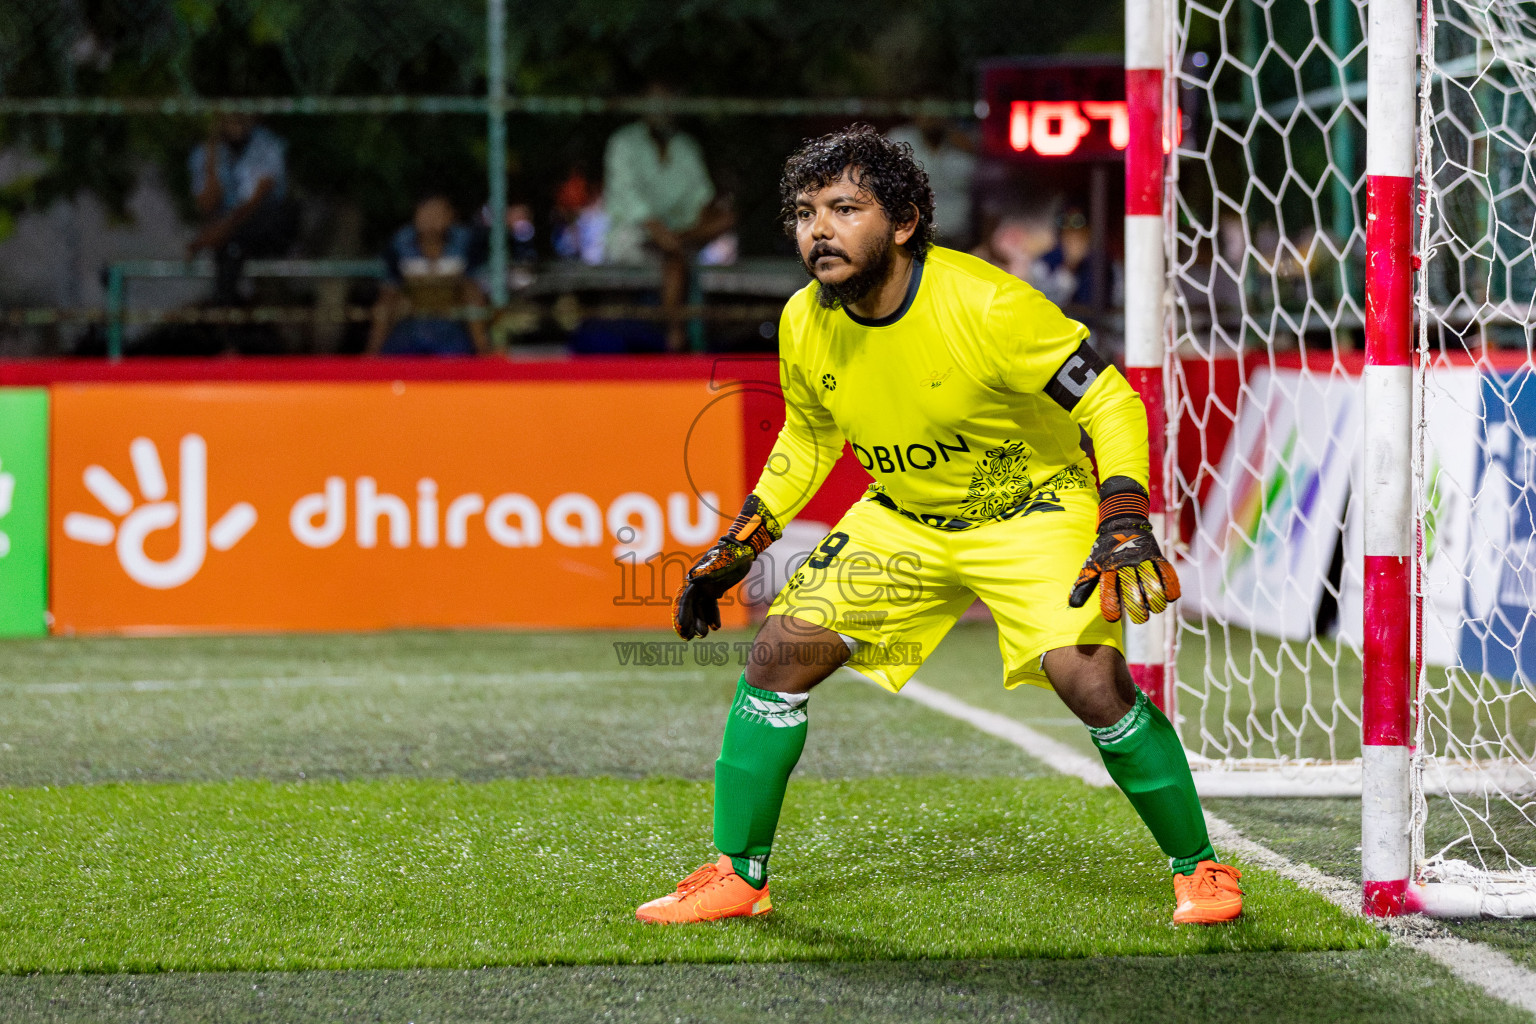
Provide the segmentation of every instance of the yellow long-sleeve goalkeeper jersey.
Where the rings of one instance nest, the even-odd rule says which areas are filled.
[[[793,518],[809,500],[841,454],[844,438],[874,479],[870,497],[939,529],[959,529],[1024,512],[1047,491],[1093,487],[1091,466],[1080,444],[1079,424],[1093,440],[1101,476],[1127,475],[1145,487],[1149,478],[1146,410],[1123,376],[1086,345],[1087,328],[1068,318],[1033,287],[975,257],[936,247],[914,269],[904,304],[892,315],[876,322],[819,306],[813,282],[790,298],[782,314],[780,334],[781,380],[788,417],[753,493],[784,523]]]

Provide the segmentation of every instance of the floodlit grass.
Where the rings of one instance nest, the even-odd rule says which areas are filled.
[[[0,643],[0,785],[52,785],[113,781],[184,781],[258,777],[279,780],[412,776],[478,780],[545,775],[710,778],[739,668],[620,666],[613,643],[666,640],[671,634],[428,632],[418,633],[220,637],[54,639]],[[1032,775],[1041,767],[1017,748],[940,714],[914,707],[851,678],[838,677],[817,689],[811,738],[799,774],[829,778],[934,774]]]
[[[1347,1024],[1515,1024],[1531,1017],[1449,976],[1444,968],[1404,949],[1323,953],[1231,953],[1192,957],[1105,958],[1088,960],[928,961],[712,965],[676,964],[440,970],[122,975],[41,975],[0,977],[0,1000],[8,1024],[99,1024],[103,1021],[153,1020],[162,1024],[292,1023],[354,1019],[442,1024],[483,1024],[490,1021],[586,1022],[608,1020],[638,1024],[754,1024],[785,1019],[810,1024],[951,1024],[955,1021],[1027,1021],[1033,1024],[1127,1024],[1131,1022]]]
[[[1247,835],[1298,862],[1311,864],[1337,877],[1360,880],[1360,803],[1351,799],[1283,799],[1205,800],[1205,807],[1236,825]],[[987,624],[967,624],[957,628],[923,669],[918,678],[976,704],[1009,716],[1089,754],[1094,753],[1084,733],[1052,693],[1032,686],[1004,692],[998,684],[1002,664]],[[1503,864],[1503,850],[1525,863],[1536,863],[1536,833],[1512,804],[1497,802],[1477,809],[1487,820],[1461,815],[1445,798],[1429,798],[1426,844],[1433,852],[1462,837],[1475,837],[1494,865]],[[1440,922],[1441,926],[1462,937],[1498,947],[1536,971],[1536,921],[1526,920]],[[1204,654],[1186,634],[1180,670],[1193,679]],[[1301,707],[1305,689],[1297,672],[1286,672],[1283,692],[1291,695],[1293,713]],[[1243,635],[1238,643],[1261,646],[1279,664],[1279,641]],[[1358,734],[1347,729],[1340,749],[1358,753]],[[1463,843],[1459,856],[1475,860],[1472,848]],[[1358,661],[1352,664],[1358,697]],[[1463,705],[1460,713],[1470,716],[1471,708]],[[1193,739],[1186,723],[1185,743]],[[1190,702],[1186,699],[1183,713],[1189,714]]]
[[[1187,747],[1206,756],[1352,759],[1360,756],[1361,659],[1332,637],[1288,642],[1209,621],[1185,621],[1178,661],[1180,730]],[[1515,682],[1430,666],[1427,683],[1435,692],[1430,720],[1431,748],[1445,750],[1447,733],[1457,736],[1483,756],[1523,759],[1536,748],[1536,692]],[[1500,748],[1499,741],[1513,741],[1510,747]]]
[[[774,865],[775,915],[685,930],[639,926],[631,912],[709,855],[709,776],[736,668],[622,666],[611,645],[665,634],[422,633],[0,641],[0,787],[0,973],[0,1021],[319,1022],[354,1016],[398,1020],[838,1021],[1038,1020],[1513,1021],[1522,1015],[1457,981],[1423,956],[1382,946],[1382,933],[1271,876],[1247,871],[1248,915],[1235,927],[1174,930],[1165,863],[1121,796],[1048,777],[1017,748],[851,678],[834,677],[813,698],[810,744],[792,787]],[[1004,692],[994,630],[986,623],[960,626],[918,677],[1092,752],[1084,733],[1052,693],[1032,687]],[[1212,808],[1276,850],[1343,875],[1357,869],[1359,805],[1350,801],[1223,801]],[[1465,922],[1452,927],[1535,964],[1530,922]]]
[[[676,642],[670,633],[515,633],[426,631],[407,633],[0,641],[0,781],[25,785],[137,779],[172,780],[257,776],[280,779],[402,774],[477,779],[540,774],[672,775],[707,779],[738,667],[699,667],[685,647],[683,664],[672,667],[623,666],[613,645],[637,641]],[[1331,640],[1289,643],[1211,624],[1208,637],[1186,624],[1180,654],[1179,729],[1187,747],[1208,756],[1358,757],[1358,713],[1361,670],[1358,659]],[[827,725],[810,745],[801,771],[818,776],[969,773],[985,757],[1012,759],[986,775],[1037,771],[1023,756],[937,715],[919,727],[931,739],[903,746],[889,701],[850,693],[858,688],[835,680],[818,689],[816,721]],[[917,676],[979,706],[1009,714],[1091,754],[1085,733],[1052,693],[1034,686],[1004,692],[994,627],[983,621],[959,625]],[[1435,715],[1468,737],[1514,736],[1519,749],[1536,749],[1536,693],[1484,679],[1456,687]],[[728,643],[750,639],[746,632],[723,635]],[[634,730],[636,720],[649,720],[650,734]]]
[[[260,781],[19,789],[0,791],[0,969],[11,972],[272,969],[678,961],[850,960],[979,957],[1072,957],[1229,951],[1375,948],[1385,943],[1382,933],[1272,875],[1247,873],[1248,911],[1239,923],[1211,929],[1174,928],[1166,866],[1123,798],[1066,779],[910,779],[795,783],[775,859],[775,915],[686,929],[639,925],[632,907],[665,891],[707,854],[709,789],[686,781],[528,780],[469,785],[435,780],[286,784]]]
[[[1210,645],[1201,634],[1182,632],[1179,660],[1179,731],[1187,748],[1210,757],[1226,756],[1348,758],[1359,757],[1359,726],[1345,717],[1344,708],[1358,715],[1361,673],[1358,659],[1332,642],[1293,645],[1238,630],[1213,630]],[[984,622],[959,625],[918,673],[918,678],[977,705],[1020,719],[1050,736],[1092,754],[1085,732],[1051,691],[1025,685],[1005,692],[1000,685],[1002,669],[992,625]]]
[[[1188,748],[1209,757],[1270,757],[1350,759],[1360,756],[1359,723],[1362,671],[1359,657],[1332,637],[1286,642],[1212,621],[1181,622],[1178,674],[1181,684],[1178,699],[1181,734]]]
[[[1178,728],[1186,748],[1208,757],[1318,758],[1348,760],[1360,757],[1359,712],[1362,669],[1358,658],[1334,641],[1286,642],[1242,630],[1210,628],[1210,637],[1189,631],[1186,623],[1179,654]],[[968,623],[957,627],[918,673],[918,678],[982,707],[1014,717],[1059,740],[1093,753],[1084,731],[1052,693],[1038,687],[1000,688],[1001,664],[990,623]],[[1481,756],[1530,760],[1524,752],[1536,751],[1536,690],[1487,677],[1476,679],[1434,668],[1430,681],[1439,691],[1430,721],[1430,742],[1443,750],[1448,727]]]
[[[1330,874],[1356,881],[1360,879],[1361,806],[1357,799],[1228,799],[1205,801],[1207,808],[1239,827],[1245,835],[1298,862],[1309,863]],[[1497,947],[1528,968],[1536,971],[1536,920],[1442,920],[1439,926],[1463,938]],[[1444,799],[1431,798],[1425,841],[1435,850],[1467,831]],[[1513,852],[1529,862],[1536,861],[1536,834],[1508,808],[1497,810],[1501,818],[1499,831]]]

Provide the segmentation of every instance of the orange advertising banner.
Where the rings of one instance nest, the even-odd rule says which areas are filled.
[[[56,386],[53,391],[52,628],[59,633],[225,630],[329,630],[430,627],[664,628],[670,619],[669,598],[687,565],[721,533],[743,500],[740,395],[715,393],[702,381],[620,381]],[[746,623],[742,606],[721,607],[727,626]]]

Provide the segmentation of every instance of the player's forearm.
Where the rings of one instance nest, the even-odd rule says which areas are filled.
[[[1118,476],[1129,477],[1145,489],[1149,482],[1148,422],[1145,409],[1139,397],[1116,368],[1108,367],[1074,406],[1071,415],[1092,439],[1100,480]]]
[[[203,187],[196,192],[195,200],[199,213],[206,218],[216,213],[222,202],[222,189],[218,176],[218,164],[217,157],[218,141],[211,137],[204,146],[201,176]]]
[[[780,523],[787,523],[799,513],[814,495],[842,454],[842,443],[822,443],[786,426],[780,433],[753,492],[774,514]]]

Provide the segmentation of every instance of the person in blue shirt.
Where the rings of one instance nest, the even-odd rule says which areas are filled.
[[[191,186],[202,226],[188,246],[189,259],[204,249],[211,251],[215,264],[214,303],[231,306],[240,300],[238,288],[241,268],[245,259],[279,256],[287,252],[297,233],[297,217],[287,195],[286,142],[245,114],[220,114],[215,117],[208,140],[194,149],[189,159]]]
[[[1036,286],[1059,306],[1090,305],[1094,300],[1092,278],[1088,263],[1092,247],[1092,236],[1088,220],[1080,210],[1071,208],[1060,219],[1056,245],[1039,259]]]
[[[484,321],[455,315],[458,310],[486,305],[486,294],[474,276],[485,260],[473,230],[458,221],[453,203],[443,194],[428,194],[417,204],[412,221],[394,234],[385,253],[387,277],[374,307],[368,352],[389,355],[475,355],[490,351]]]

